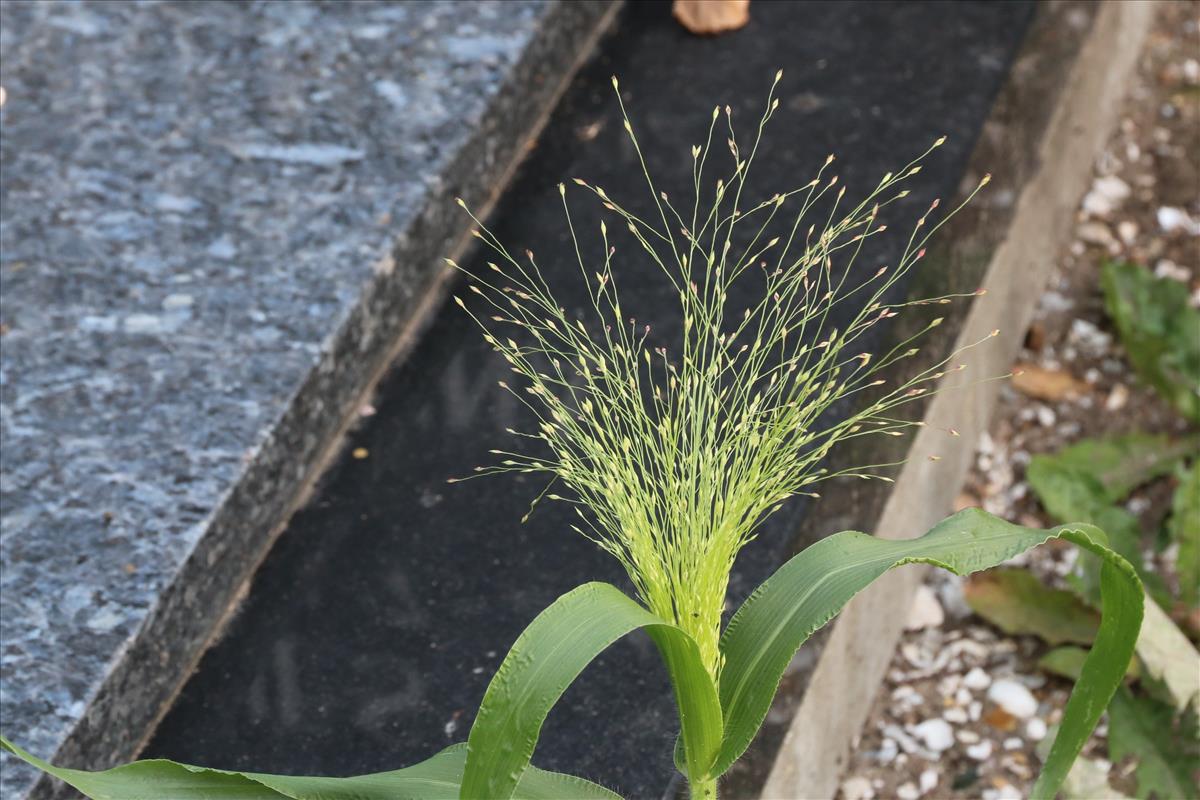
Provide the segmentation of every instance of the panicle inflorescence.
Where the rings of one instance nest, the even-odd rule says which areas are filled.
[[[949,371],[947,358],[890,387],[880,373],[919,351],[914,342],[941,322],[940,317],[884,353],[865,352],[855,345],[871,328],[914,304],[943,303],[966,294],[892,303],[890,290],[925,255],[925,243],[948,216],[927,225],[938,201],[917,221],[898,262],[862,277],[851,268],[867,240],[886,231],[879,211],[909,193],[902,185],[944,137],[904,168],[886,175],[864,199],[848,208],[829,155],[813,179],[801,187],[744,205],[743,192],[766,125],[777,108],[778,73],[748,153],[737,142],[729,108],[714,108],[705,144],[692,147],[692,209],[678,208],[654,186],[623,102],[624,127],[641,164],[654,206],[648,220],[636,215],[598,187],[576,178],[574,183],[597,196],[608,217],[598,225],[604,252],[598,263],[587,264],[563,185],[558,186],[575,254],[591,304],[587,320],[570,315],[552,294],[532,252],[514,255],[476,218],[476,235],[496,256],[484,269],[465,270],[482,305],[459,303],[484,328],[486,341],[503,357],[519,380],[500,384],[525,404],[539,420],[535,430],[517,433],[544,444],[541,454],[499,451],[495,466],[477,468],[477,474],[517,471],[552,477],[542,496],[575,504],[578,530],[620,561],[647,607],[691,632],[714,679],[720,672],[720,623],[732,562],[762,521],[793,495],[810,494],[816,483],[841,475],[891,480],[877,472],[885,463],[832,472],[819,466],[836,443],[867,435],[897,436],[916,424],[894,415],[896,408],[925,394]],[[683,312],[678,354],[648,342],[651,329],[627,314],[617,294],[611,226],[624,230],[670,282]],[[721,118],[733,172],[708,184],[705,174]],[[750,273],[764,286],[761,299],[738,312],[730,308],[729,288]],[[825,413],[832,406],[859,394],[853,409],[838,418]],[[807,225],[822,202],[830,207]]]

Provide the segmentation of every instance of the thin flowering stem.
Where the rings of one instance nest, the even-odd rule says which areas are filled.
[[[659,222],[649,222],[582,178],[573,182],[599,200],[605,218],[598,227],[603,259],[591,265],[570,207],[568,185],[559,185],[571,245],[591,308],[583,318],[574,317],[556,300],[532,253],[517,259],[472,214],[480,241],[499,257],[484,270],[461,267],[488,310],[483,314],[456,300],[485,331],[485,340],[506,360],[518,381],[500,384],[533,412],[536,430],[511,433],[543,445],[542,455],[495,450],[499,463],[477,469],[476,476],[509,471],[545,474],[551,479],[529,507],[544,499],[570,503],[577,514],[575,529],[620,561],[646,607],[691,633],[714,680],[721,674],[720,625],[732,563],[767,517],[793,496],[819,496],[811,488],[836,476],[888,481],[889,462],[828,471],[820,465],[837,443],[868,436],[901,436],[919,424],[894,416],[896,408],[926,396],[948,371],[956,353],[890,387],[879,374],[919,352],[918,340],[941,322],[940,318],[879,354],[855,344],[876,326],[922,304],[950,302],[976,293],[894,302],[887,298],[924,255],[927,241],[946,219],[927,224],[936,200],[914,226],[898,261],[865,274],[854,268],[868,241],[887,231],[879,212],[910,193],[903,185],[944,137],[899,171],[885,175],[868,195],[849,203],[837,176],[825,177],[834,157],[827,158],[811,181],[742,206],[765,127],[779,104],[773,93],[781,74],[774,81],[748,153],[743,153],[725,108],[731,171],[714,182],[707,177],[721,108],[715,109],[703,144],[692,147],[692,207],[688,219],[654,183],[614,78],[623,117]],[[679,353],[650,343],[651,328],[623,311],[614,270],[612,232],[623,230],[667,279],[680,304]],[[747,308],[731,308],[730,288],[756,275],[763,294]],[[835,405],[843,416],[830,422]]]

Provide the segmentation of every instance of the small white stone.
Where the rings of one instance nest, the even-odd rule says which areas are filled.
[[[1130,196],[1131,190],[1128,184],[1116,175],[1111,175],[1098,178],[1094,181],[1092,188],[1084,198],[1083,207],[1087,213],[1102,216],[1109,214],[1117,208],[1122,202]]]
[[[1086,243],[1106,248],[1117,249],[1117,242],[1107,225],[1099,222],[1088,222],[1079,226],[1076,232],[1079,239]]]
[[[987,688],[991,683],[991,678],[986,671],[978,667],[974,667],[964,677],[964,685],[968,688],[974,690],[982,690]]]
[[[1164,206],[1159,208],[1156,214],[1157,222],[1164,232],[1169,233],[1180,231],[1192,236],[1200,235],[1200,222],[1192,219],[1184,209],[1175,207]]]
[[[1127,246],[1133,244],[1139,231],[1138,225],[1134,221],[1124,220],[1117,224],[1117,234],[1120,240]]]
[[[906,782],[896,789],[896,795],[899,800],[918,800],[920,793],[916,785],[910,782]]]
[[[1016,787],[1006,783],[1001,788],[985,789],[982,793],[983,800],[1022,800],[1022,794]]]
[[[1045,721],[1039,718],[1033,717],[1027,723],[1025,729],[1025,734],[1030,741],[1038,742],[1045,738],[1047,734],[1047,726]]]
[[[896,741],[886,737],[881,743],[880,749],[878,750],[876,755],[878,760],[881,764],[889,764],[895,760],[899,753],[899,747]]]
[[[949,723],[942,719],[938,718],[924,721],[913,728],[912,732],[932,751],[941,752],[953,747],[954,739],[953,731]]]
[[[932,791],[938,785],[938,774],[934,769],[929,769],[922,772],[919,777],[919,787],[922,795]]]
[[[956,707],[950,707],[943,714],[943,718],[949,722],[955,724],[965,724],[968,720],[968,715],[964,709]]]
[[[1156,264],[1154,270],[1155,277],[1166,278],[1180,282],[1187,283],[1190,279],[1190,272],[1169,259],[1163,259],[1159,260]]]
[[[978,761],[985,761],[991,756],[993,747],[991,741],[985,740],[967,747],[966,752],[969,758]]]
[[[964,729],[956,732],[956,739],[963,744],[974,744],[980,741],[980,736],[973,731]]]
[[[1055,412],[1050,407],[1043,405],[1039,405],[1036,409],[1036,414],[1039,425],[1046,428],[1053,427],[1057,419]]]
[[[931,627],[937,627],[943,624],[945,615],[942,607],[935,593],[929,586],[922,584],[918,589],[914,598],[905,627],[909,630],[918,630]]]
[[[1099,357],[1105,354],[1110,350],[1112,339],[1111,335],[1103,331],[1093,323],[1084,319],[1078,318],[1072,321],[1069,336],[1070,341],[1079,345],[1081,349],[1090,355]]]
[[[843,800],[871,800],[876,796],[870,780],[864,777],[858,776],[854,776],[844,781],[841,786]]]
[[[1003,679],[993,683],[988,692],[987,697],[1011,715],[1020,719],[1028,719],[1036,713],[1039,703],[1026,686],[1015,680]]]
[[[1003,745],[1005,750],[1016,750],[1021,749],[1024,745],[1023,740],[1018,737],[1011,737],[1004,740]]]
[[[968,707],[968,716],[971,721],[977,721],[981,718],[982,712],[982,703],[978,701],[973,701]]]
[[[1129,398],[1129,389],[1123,384],[1116,384],[1110,392],[1105,402],[1105,409],[1108,411],[1115,411],[1119,410],[1125,406]]]

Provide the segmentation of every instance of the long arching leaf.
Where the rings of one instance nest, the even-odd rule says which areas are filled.
[[[503,800],[510,797],[529,763],[546,716],[568,686],[598,654],[627,633],[645,627],[660,649],[668,668],[678,704],[689,776],[707,775],[719,749],[721,738],[721,711],[715,686],[703,664],[695,641],[684,631],[650,612],[611,585],[603,583],[587,583],[560,597],[531,623],[513,645],[488,688],[468,739],[468,755],[461,796],[465,799]]]
[[[162,759],[140,761],[103,771],[96,772],[58,768],[30,754],[0,737],[0,748],[67,783],[94,800],[288,800],[457,800],[466,758],[466,744],[456,744],[425,761],[404,769],[345,778],[288,776],[218,770],[186,765]],[[566,797],[581,800],[621,800],[617,794],[581,778],[530,768],[523,774],[514,796],[523,800],[561,800]]]
[[[1066,708],[1060,729],[1032,796],[1052,797],[1120,682],[1132,656],[1143,614],[1143,589],[1130,564],[1106,547],[1104,533],[1090,525],[1072,524],[1046,530],[1027,529],[1006,522],[977,509],[968,509],[948,518],[917,540],[886,540],[847,530],[819,541],[791,559],[753,593],[729,623],[720,643],[725,662],[719,686],[726,731],[714,772],[720,775],[745,751],[765,717],[787,664],[809,636],[836,615],[853,596],[892,567],[908,563],[930,563],[961,575],[992,567],[1049,539],[1062,538],[1096,554],[1102,559],[1102,618],[1096,640]]]

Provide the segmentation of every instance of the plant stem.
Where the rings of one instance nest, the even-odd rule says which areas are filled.
[[[714,778],[698,781],[691,781],[689,785],[689,796],[691,800],[717,800],[718,796],[717,791],[717,780]]]

